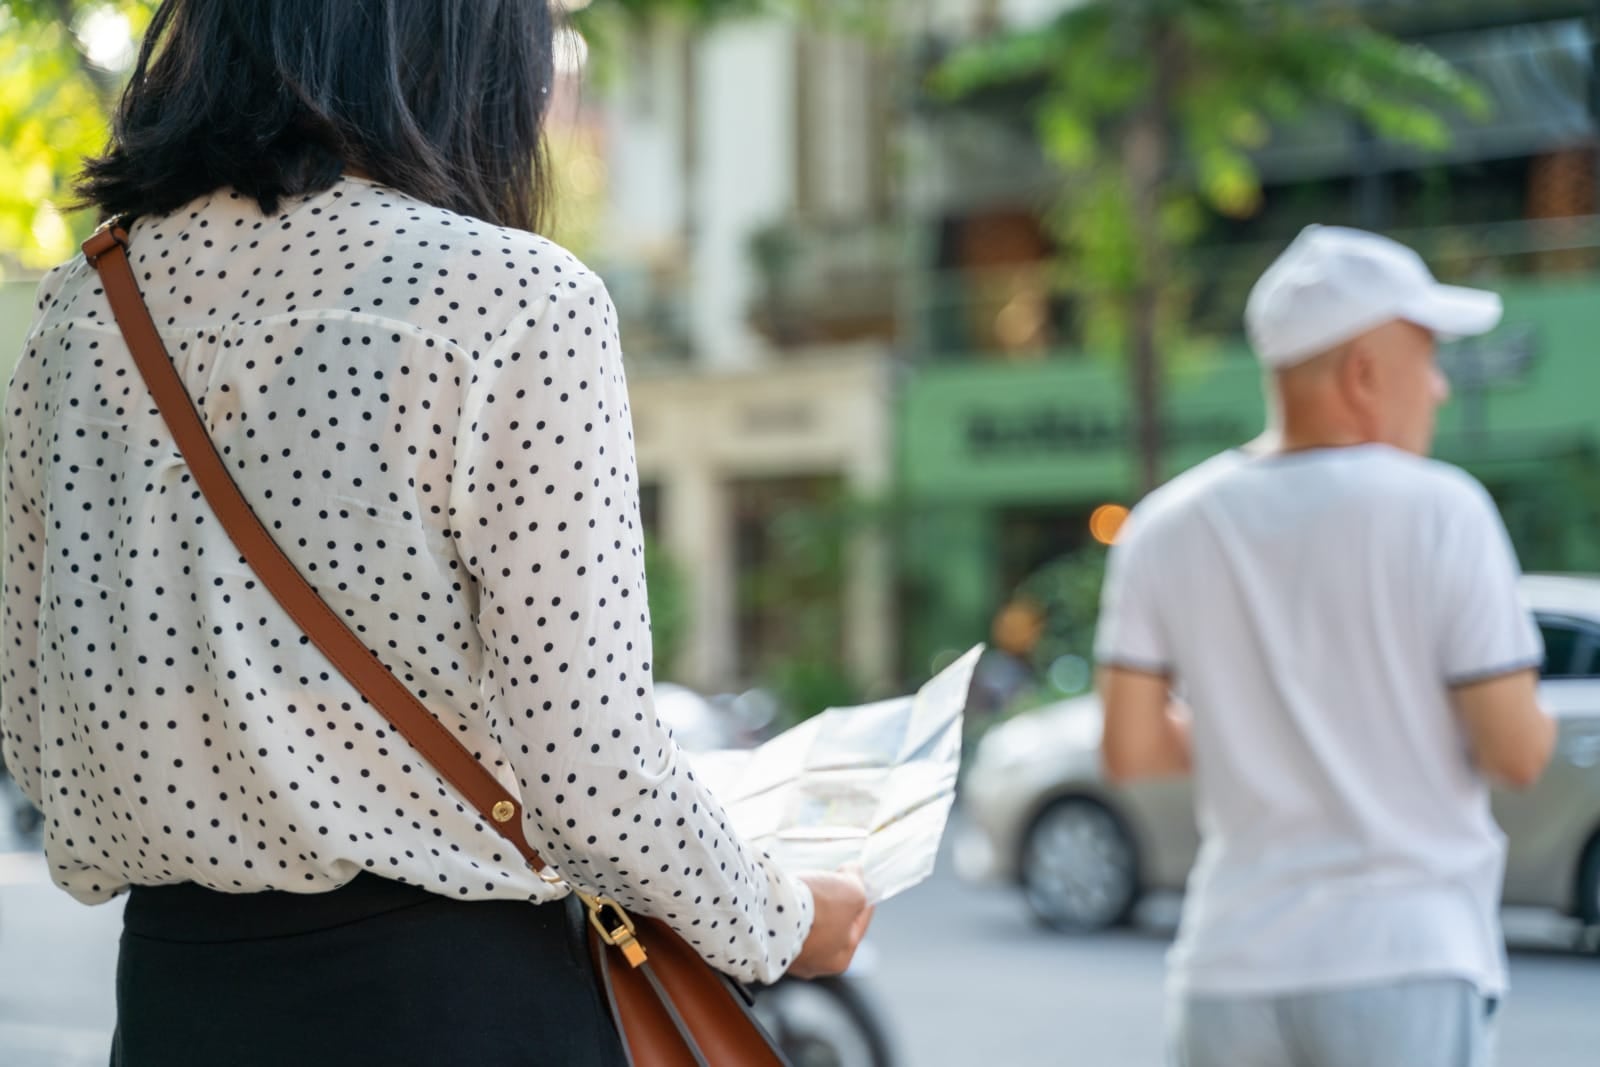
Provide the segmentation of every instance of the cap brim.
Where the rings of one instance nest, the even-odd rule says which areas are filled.
[[[1401,317],[1431,331],[1442,340],[1454,340],[1488,333],[1500,323],[1503,313],[1502,301],[1498,294],[1489,291],[1446,285],[1436,285],[1403,311]]]

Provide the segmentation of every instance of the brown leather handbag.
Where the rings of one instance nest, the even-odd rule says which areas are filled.
[[[104,224],[82,247],[87,260],[97,270],[118,325],[158,407],[208,504],[262,583],[325,656],[393,726],[548,883],[561,884],[527,842],[521,827],[522,805],[410,692],[324,602],[286,557],[241,494],[209,436],[158,334],[126,255],[127,231],[118,219]],[[587,908],[595,970],[632,1065],[641,1067],[789,1067],[752,1011],[750,995],[741,985],[709,966],[688,943],[658,919],[629,916],[615,901],[570,887]]]

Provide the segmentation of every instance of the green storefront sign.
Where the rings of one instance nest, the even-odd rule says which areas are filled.
[[[1088,360],[1064,360],[1027,365],[973,365],[930,368],[910,384],[903,398],[901,436],[902,485],[913,498],[946,501],[1030,502],[1126,496],[1133,482],[1132,427],[1121,376],[1115,366]],[[1183,466],[1255,434],[1262,421],[1259,376],[1248,360],[1232,352],[1200,366],[1181,369],[1172,376],[1167,435],[1173,460]]]

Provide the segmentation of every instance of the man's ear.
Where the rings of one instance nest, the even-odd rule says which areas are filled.
[[[1381,371],[1374,352],[1363,336],[1350,343],[1341,359],[1336,373],[1341,395],[1350,409],[1361,420],[1363,430],[1373,429],[1380,411]]]

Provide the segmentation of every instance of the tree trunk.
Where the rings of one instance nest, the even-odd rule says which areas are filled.
[[[1170,99],[1176,48],[1170,34],[1159,31],[1150,54],[1156,57],[1154,80],[1149,98],[1132,119],[1123,136],[1123,165],[1131,193],[1136,272],[1127,307],[1127,334],[1131,412],[1141,495],[1152,491],[1163,482],[1164,437],[1162,394],[1163,379],[1158,340],[1161,301],[1170,251],[1160,229],[1161,190],[1169,158]]]
[[[1135,120],[1127,134],[1125,160],[1132,195],[1137,273],[1127,306],[1127,324],[1130,409],[1141,496],[1161,485],[1163,465],[1162,380],[1158,339],[1161,293],[1165,274],[1159,224],[1160,175],[1165,155],[1165,133],[1159,112],[1153,106],[1145,109]]]
[[[1160,294],[1156,284],[1146,283],[1137,288],[1129,305],[1130,323],[1130,375],[1134,438],[1141,496],[1149,493],[1162,483],[1165,445],[1162,417],[1162,383],[1159,351],[1156,336]]]

